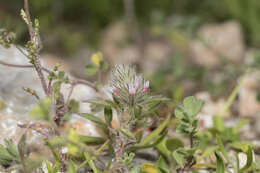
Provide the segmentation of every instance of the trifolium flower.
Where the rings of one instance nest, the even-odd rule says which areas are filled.
[[[133,106],[144,101],[147,95],[147,92],[149,88],[149,81],[145,80],[142,75],[138,75],[133,67],[126,65],[116,65],[114,69],[112,71],[112,78],[110,82],[110,84],[112,88],[112,92],[113,94],[118,100],[120,102],[123,104],[127,104],[129,106]]]

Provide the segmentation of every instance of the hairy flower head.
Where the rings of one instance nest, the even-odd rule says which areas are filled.
[[[133,67],[126,65],[116,65],[114,69],[112,71],[112,78],[110,84],[112,88],[112,92],[115,97],[123,104],[127,104],[129,106],[133,106],[144,101],[145,97],[146,97],[149,86],[149,81],[145,80],[142,75],[138,75]]]

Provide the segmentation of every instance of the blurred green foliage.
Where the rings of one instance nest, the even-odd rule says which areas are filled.
[[[106,26],[116,20],[121,19],[124,14],[124,0],[59,0],[31,0],[30,2],[33,15],[36,15],[40,20],[43,33],[47,47],[47,49],[59,51],[60,50],[66,53],[73,53],[84,43],[90,41],[94,46],[97,45],[100,35],[100,31]],[[135,7],[135,11],[139,24],[143,27],[148,27],[156,18],[155,14],[159,14],[161,20],[165,22],[166,16],[176,15],[196,17],[200,20],[200,23],[219,22],[230,19],[236,19],[241,23],[244,29],[248,43],[255,45],[259,45],[260,39],[258,32],[260,28],[260,0],[221,0],[217,1],[211,0],[203,0],[199,1],[189,0],[133,0]],[[23,2],[15,0],[0,1],[0,28],[5,27],[14,31],[18,34],[18,38],[22,40],[26,37],[26,32],[18,13],[23,6]]]

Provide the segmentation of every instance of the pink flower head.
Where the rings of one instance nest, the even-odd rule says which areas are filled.
[[[114,88],[113,93],[114,95],[118,97],[120,97],[120,96],[117,90],[115,89]]]
[[[112,93],[116,96],[118,97],[118,101],[122,103],[127,104],[132,106],[138,103],[142,102],[145,97],[147,91],[149,87],[149,81],[146,81],[142,75],[138,75],[133,67],[125,65],[118,65],[112,70],[112,74],[110,82],[111,87],[113,88]]]
[[[129,86],[128,90],[130,95],[135,95],[136,91],[136,89],[133,83],[131,81],[128,86]]]
[[[135,88],[137,91],[141,82],[142,77],[141,76],[137,76],[135,80]]]
[[[146,92],[148,90],[149,86],[149,81],[145,81],[143,88],[143,92]]]

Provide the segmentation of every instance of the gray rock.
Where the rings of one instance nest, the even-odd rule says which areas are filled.
[[[240,24],[234,21],[230,21],[220,24],[208,24],[201,27],[198,32],[199,39],[193,40],[190,45],[193,55],[193,61],[201,65],[205,66],[209,68],[215,68],[220,66],[224,62],[228,61],[239,64],[242,60],[244,56],[244,43],[242,31]]]

